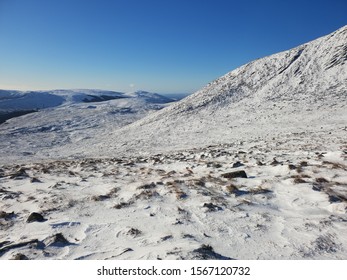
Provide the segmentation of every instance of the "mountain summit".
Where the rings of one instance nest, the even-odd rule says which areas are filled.
[[[206,107],[212,107],[217,110],[220,109],[225,110],[225,106],[229,106],[249,97],[255,103],[283,101],[293,101],[306,100],[310,103],[316,103],[317,99],[331,98],[335,97],[342,98],[346,96],[347,88],[347,25],[331,34],[306,44],[301,45],[296,48],[253,61],[235,70],[230,72],[209,84],[201,90],[184,101],[167,110],[185,112]]]

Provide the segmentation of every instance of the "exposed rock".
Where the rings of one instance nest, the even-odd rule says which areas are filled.
[[[190,259],[201,260],[232,260],[232,258],[226,257],[219,254],[215,252],[212,246],[203,244],[200,248],[193,250],[190,254]]]
[[[19,253],[15,255],[14,255],[12,259],[13,260],[29,260],[29,259],[26,255]]]
[[[10,179],[14,179],[18,180],[27,178],[30,176],[25,172],[27,171],[23,168],[19,168],[19,169],[14,172],[15,173],[10,174]]]
[[[92,195],[91,200],[96,201],[103,201],[111,198],[110,197],[109,195],[96,195],[98,196],[93,196]]]
[[[128,232],[127,233],[127,234],[132,236],[135,237],[136,237],[142,233],[141,231],[135,228],[130,228]]]
[[[58,233],[45,239],[43,242],[45,245],[46,246],[50,246],[61,247],[69,245],[71,245],[71,243],[64,237],[62,233]]]
[[[219,206],[212,203],[204,203],[203,207],[207,208],[209,212],[218,211],[223,210],[222,207]]]
[[[248,178],[246,172],[243,170],[238,171],[230,172],[222,174],[222,177],[225,178],[229,179],[236,178]]]
[[[43,222],[47,220],[45,219],[44,218],[41,214],[34,212],[30,214],[26,222],[28,223],[35,222]]]
[[[281,164],[283,163],[279,162],[275,157],[271,163],[271,165],[276,166]]]
[[[173,239],[173,236],[172,235],[169,235],[162,237],[160,241],[164,242],[165,241],[170,240],[168,239]]]
[[[14,212],[7,213],[3,211],[0,211],[0,219],[10,220],[11,219],[16,217],[16,214],[15,216]]]
[[[290,170],[295,170],[297,167],[295,165],[291,164],[289,164],[288,167]]]
[[[32,178],[31,178],[30,182],[33,183],[42,183],[42,181],[35,177],[34,177]]]
[[[315,182],[312,187],[313,190],[316,191],[322,191],[323,190],[323,186],[319,184],[315,184]]]
[[[189,234],[184,234],[182,237],[182,238],[195,239],[195,237],[193,235]]]
[[[11,244],[7,246],[2,247],[0,250],[0,256],[1,256],[8,251],[13,249],[28,246],[26,245],[31,245],[36,244],[37,247],[39,243],[40,243],[38,239],[35,239],[31,240],[19,243],[13,244]]]
[[[0,248],[1,248],[7,245],[11,244],[11,242],[9,241],[2,241],[4,242],[0,242]]]
[[[153,181],[152,183],[143,185],[137,188],[140,189],[152,189],[156,187],[156,185]]]
[[[234,163],[232,167],[235,168],[237,168],[243,166],[245,165],[243,164],[239,161],[238,161]]]

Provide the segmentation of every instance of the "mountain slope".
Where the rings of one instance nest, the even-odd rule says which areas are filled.
[[[162,151],[172,149],[189,148],[236,141],[260,137],[274,137],[279,134],[295,133],[303,131],[316,134],[328,134],[344,128],[347,120],[347,25],[331,34],[289,50],[260,59],[249,63],[226,74],[192,95],[119,131],[114,131],[113,135],[122,143],[126,143],[128,150],[135,150],[140,149],[139,142],[145,151]],[[116,154],[121,148],[116,145],[110,145]],[[333,124],[335,129],[330,131]],[[101,146],[99,152],[103,153]],[[136,139],[133,143],[130,139]]]
[[[254,103],[259,103],[265,101],[295,101],[307,99],[306,103],[314,103],[318,101],[322,98],[335,98],[345,100],[347,89],[347,25],[331,34],[290,50],[266,57],[247,64],[230,72],[209,84],[199,91],[184,100],[161,112],[160,115],[186,113],[192,114],[196,110],[211,108],[215,110],[224,110],[224,108],[242,100],[250,97]],[[155,119],[154,115],[148,119]]]

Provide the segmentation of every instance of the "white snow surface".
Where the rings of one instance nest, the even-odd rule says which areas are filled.
[[[98,141],[104,141],[97,136],[129,124],[144,117],[148,114],[169,105],[174,100],[160,95],[142,91],[128,94],[115,92],[94,90],[55,90],[46,92],[29,92],[7,91],[0,92],[0,109],[4,112],[41,109],[37,112],[10,119],[0,125],[0,155],[7,162],[11,161],[15,162],[33,160],[38,158],[43,159],[58,157],[67,155],[61,152],[68,149],[76,156],[73,146],[83,146],[85,151],[94,150],[85,146],[86,140],[91,139]]]
[[[22,254],[31,259],[347,259],[347,25],[333,33],[293,49],[254,61],[228,73],[192,95],[160,110],[152,107],[165,105],[149,103],[153,96],[137,99],[144,93],[128,94],[137,97],[112,100],[96,103],[71,103],[9,120],[0,126],[0,227],[0,259],[15,258]],[[40,222],[26,222],[31,212],[40,213],[45,219]],[[234,171],[244,171],[247,176],[231,178]],[[58,233],[62,234],[67,240],[55,240]],[[132,114],[128,110],[141,113]]]

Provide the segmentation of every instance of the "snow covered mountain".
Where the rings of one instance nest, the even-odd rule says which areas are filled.
[[[145,91],[137,91],[133,92],[127,93],[127,97],[128,96],[139,98],[144,100],[150,103],[164,104],[165,103],[173,102],[174,100],[168,97],[154,93],[152,93]]]
[[[135,98],[145,100],[149,103],[155,103],[160,104],[172,102],[174,100],[158,94],[141,91],[127,94],[118,92],[101,90],[82,89],[80,90],[62,90],[40,91],[29,91],[25,92],[19,91],[0,90],[0,113],[3,112],[25,110],[35,110],[72,104],[94,102],[99,102],[116,99],[127,98]]]
[[[237,140],[246,140],[252,137],[273,137],[280,133],[297,132],[314,130],[319,127],[319,131],[329,133],[330,124],[336,125],[341,129],[347,124],[347,25],[331,34],[286,51],[253,61],[222,76],[194,94],[182,100],[123,129],[119,133],[133,139],[141,139],[147,150],[153,147],[157,149],[193,147],[221,143],[227,143]],[[118,138],[119,134],[116,130],[113,134]],[[130,147],[137,143],[126,143]]]
[[[54,98],[62,98],[61,105],[9,120],[0,125],[0,227],[6,230],[0,231],[0,259],[256,259],[347,259],[347,126],[347,25],[331,34],[290,50],[251,62],[214,81],[193,95],[173,104],[161,104],[163,98],[144,92],[117,95],[116,99],[99,102],[105,94],[87,93],[95,97],[80,96],[78,102],[66,100],[64,93],[53,93]],[[17,92],[11,92],[11,98],[17,98]]]

